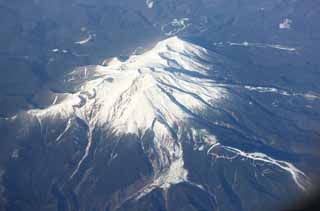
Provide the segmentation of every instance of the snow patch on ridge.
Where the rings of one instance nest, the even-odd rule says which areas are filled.
[[[170,23],[164,24],[161,28],[162,32],[164,32],[166,36],[171,36],[176,35],[181,32],[188,28],[191,25],[190,20],[189,18],[181,18],[179,19],[173,19]]]
[[[214,43],[213,45],[220,47],[221,46],[236,46],[245,47],[262,48],[269,48],[274,49],[291,52],[295,52],[299,49],[292,47],[286,46],[278,44],[273,44],[255,43],[250,43],[246,41],[238,43],[234,42],[225,42],[227,43],[222,42]]]
[[[285,19],[280,23],[279,24],[279,29],[291,29],[292,20],[287,18]]]
[[[146,4],[148,8],[152,9],[154,6],[155,1],[153,0],[146,0]]]
[[[88,37],[85,38],[79,41],[75,42],[75,44],[83,45],[87,43],[93,38],[91,34],[89,34]]]

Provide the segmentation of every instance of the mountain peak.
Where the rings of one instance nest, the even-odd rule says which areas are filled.
[[[68,76],[67,81],[74,78],[78,78],[82,83],[78,92],[71,94],[63,101],[44,110],[32,110],[31,113],[38,115],[78,115],[81,119],[102,125],[106,123],[112,124],[116,130],[131,133],[136,133],[141,129],[149,129],[155,120],[162,122],[171,127],[178,122],[183,121],[191,117],[196,110],[205,109],[212,102],[223,96],[223,91],[214,85],[214,81],[206,76],[212,67],[207,63],[208,55],[206,50],[198,46],[182,40],[177,37],[173,37],[160,42],[151,50],[141,55],[136,56],[131,56],[128,60],[121,62],[120,60],[114,59],[105,67],[100,66],[79,68]],[[93,108],[101,108],[93,112]],[[91,112],[91,118],[87,115]]]
[[[123,62],[114,58],[107,66],[81,67],[74,71],[66,78],[66,82],[78,81],[79,89],[76,93],[68,94],[66,98],[59,103],[55,104],[44,110],[32,110],[27,113],[37,117],[40,122],[47,118],[60,118],[69,120],[65,129],[57,138],[58,143],[70,128],[72,118],[81,119],[88,127],[88,143],[86,152],[71,176],[74,177],[77,173],[83,162],[87,157],[91,147],[93,132],[95,128],[104,129],[112,128],[118,134],[134,134],[142,138],[148,131],[152,132],[155,145],[156,160],[150,158],[155,174],[154,182],[143,191],[152,190],[155,185],[166,189],[171,185],[187,180],[188,171],[184,168],[182,145],[179,140],[182,131],[187,130],[195,136],[205,136],[208,143],[212,144],[216,142],[216,138],[205,131],[196,131],[188,124],[188,120],[197,119],[200,111],[209,108],[217,101],[226,95],[224,90],[216,86],[214,81],[207,75],[212,68],[209,64],[207,51],[200,47],[175,37],[160,42],[152,49],[141,55],[136,55]]]
[[[137,140],[144,154],[152,167],[152,178],[142,188],[135,191],[130,197],[139,198],[149,193],[156,188],[167,190],[174,184],[184,182],[196,188],[204,189],[202,185],[189,180],[189,173],[184,164],[184,144],[188,143],[195,150],[217,159],[232,160],[240,157],[274,166],[282,171],[286,171],[301,190],[305,190],[308,185],[308,179],[305,174],[290,163],[282,160],[277,160],[263,153],[257,152],[250,153],[230,146],[223,145],[212,132],[212,125],[236,131],[234,127],[228,123],[207,118],[203,111],[213,111],[220,110],[221,101],[228,97],[230,93],[226,88],[216,83],[213,74],[214,54],[201,47],[175,37],[157,43],[154,48],[140,55],[131,56],[125,61],[115,58],[109,62],[107,66],[89,66],[77,68],[65,78],[65,82],[76,89],[75,93],[56,94],[58,98],[63,98],[63,100],[54,100],[53,104],[45,109],[35,109],[28,111],[28,114],[36,118],[41,128],[42,122],[60,120],[65,126],[64,130],[59,132],[54,143],[58,144],[66,140],[64,137],[72,136],[72,128],[77,128],[78,121],[85,125],[86,135],[86,146],[83,154],[71,174],[70,179],[80,175],[85,161],[89,159],[96,141],[95,137],[100,135],[102,140],[108,140],[115,141],[114,136],[123,138],[125,142],[131,143],[132,139]],[[110,156],[112,161],[117,155],[112,148]],[[233,118],[233,113],[229,115]]]

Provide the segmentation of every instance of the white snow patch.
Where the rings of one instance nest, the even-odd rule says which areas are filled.
[[[273,48],[281,50],[290,51],[295,51],[298,49],[291,47],[285,46],[277,44],[273,44],[271,45],[266,46],[272,48]]]
[[[286,96],[290,96],[291,94],[288,92],[283,90],[279,90],[278,88],[271,87],[267,87],[253,86],[245,85],[244,88],[251,91],[256,91],[262,93],[275,93]]]
[[[320,99],[320,94],[316,94],[306,93],[307,94],[303,94],[303,97],[309,100],[313,100]]]
[[[57,103],[58,97],[59,96],[55,96],[54,101],[53,99],[52,105],[55,105]]]
[[[92,128],[89,128],[88,135],[88,140],[86,148],[84,154],[78,163],[76,168],[71,175],[70,178],[71,179],[77,174],[82,164],[88,156],[89,155],[92,143]]]
[[[14,149],[11,155],[12,158],[14,159],[18,159],[19,157],[19,149]]]
[[[56,142],[58,142],[59,144],[60,141],[67,132],[71,127],[71,121],[72,123],[71,119],[69,119],[65,128],[63,132],[56,138]]]
[[[259,152],[248,153],[233,147],[225,146],[218,143],[214,145],[208,150],[208,154],[210,154],[216,158],[217,159],[221,159],[232,160],[241,157],[270,164],[276,166],[290,174],[293,180],[296,184],[301,190],[306,191],[309,186],[310,186],[309,179],[305,174],[305,173],[298,169],[292,164],[288,162],[274,159],[267,155],[263,153]],[[232,156],[228,155],[220,155],[216,153],[211,152],[214,147],[218,147],[234,154]]]
[[[153,0],[146,0],[146,4],[148,8],[152,9],[155,3],[155,1]]]
[[[55,48],[55,49],[50,50],[54,53],[56,53],[61,52],[65,54],[66,53],[68,53],[68,50],[64,49],[60,50],[62,49]],[[52,59],[49,60],[54,61]]]
[[[172,36],[177,34],[183,31],[189,27],[191,25],[190,20],[189,18],[181,18],[179,19],[174,19],[169,23],[166,24],[161,27],[162,32],[164,32],[166,36]]]
[[[308,100],[313,100],[320,99],[320,95],[316,93],[301,93],[290,91],[291,92],[283,90],[282,90],[278,88],[271,87],[253,86],[247,85],[242,86],[247,90],[254,91],[262,93],[273,93],[285,96],[295,96],[302,97]],[[252,102],[248,102],[251,103],[252,105]]]
[[[83,45],[87,43],[93,38],[91,34],[89,34],[88,37],[85,38],[79,41],[75,42],[75,44]]]
[[[291,29],[292,20],[287,18],[285,19],[280,23],[279,24],[279,29]]]
[[[296,52],[297,50],[297,48],[286,46],[278,44],[272,44],[254,43],[250,43],[247,41],[243,41],[245,42],[236,43],[238,42],[229,42],[223,43],[225,42],[217,42],[212,44],[219,47],[230,46],[235,46],[246,47],[263,48],[271,48],[286,51],[292,52]]]

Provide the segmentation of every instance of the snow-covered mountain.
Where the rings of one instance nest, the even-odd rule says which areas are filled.
[[[46,109],[40,110],[31,110],[27,113],[36,117],[40,123],[47,118],[53,119],[58,118],[68,119],[65,129],[56,139],[57,143],[64,141],[64,137],[72,126],[72,118],[78,118],[88,126],[88,141],[86,150],[76,169],[72,172],[71,178],[76,175],[82,163],[90,153],[92,142],[92,133],[95,128],[112,128],[118,135],[133,134],[142,138],[149,132],[153,133],[152,141],[154,146],[150,152],[146,151],[152,164],[154,174],[154,182],[149,185],[167,188],[172,184],[187,181],[188,172],[184,169],[183,154],[181,143],[181,134],[186,132],[194,138],[200,135],[206,138],[200,144],[211,145],[216,144],[216,138],[204,129],[200,130],[193,128],[189,121],[197,118],[202,110],[213,107],[216,102],[228,96],[226,90],[220,87],[210,78],[209,74],[212,69],[210,65],[210,53],[205,49],[182,40],[176,37],[172,37],[159,43],[149,51],[141,55],[133,56],[123,62],[114,57],[106,66],[83,67],[72,72],[66,80],[71,81],[77,78],[83,82],[76,93],[67,95],[61,102],[55,103]]]
[[[46,196],[52,206],[60,206],[60,210],[173,210],[181,205],[171,202],[180,196],[189,210],[210,210],[216,208],[223,210],[257,210],[265,199],[276,200],[284,196],[277,193],[284,191],[301,192],[306,191],[310,184],[309,177],[292,163],[280,156],[273,157],[277,149],[265,147],[264,139],[258,135],[253,135],[246,125],[240,125],[240,116],[227,109],[229,100],[238,97],[234,90],[249,87],[224,84],[215,80],[215,64],[223,58],[209,50],[176,37],[172,37],[158,43],[151,49],[140,55],[134,55],[125,60],[113,58],[103,66],[91,66],[79,67],[65,77],[64,83],[72,87],[75,92],[69,93],[55,93],[53,102],[46,108],[29,110],[6,120],[11,124],[10,128],[18,128],[16,140],[21,143],[35,147],[39,156],[46,155],[44,160],[37,160],[35,166],[44,166],[38,173],[41,183],[53,188],[52,196]],[[252,145],[260,146],[248,150],[246,143],[242,142],[240,137],[250,140]],[[12,158],[18,160],[24,155],[16,149]],[[220,140],[222,133],[231,142]],[[264,192],[264,196],[256,196],[256,190]],[[45,193],[47,189],[40,189],[38,194]],[[24,170],[17,164],[18,173]],[[192,193],[194,200],[189,199],[188,193]],[[258,103],[251,100],[250,105],[254,103],[259,107]],[[94,197],[93,193],[98,193],[100,197]],[[251,91],[261,90],[252,87]],[[247,196],[243,191],[251,192]],[[238,106],[243,106],[241,101]],[[91,203],[86,203],[89,198]]]

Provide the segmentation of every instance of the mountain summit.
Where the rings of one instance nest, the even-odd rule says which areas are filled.
[[[214,81],[210,79],[209,74],[212,69],[210,65],[208,51],[200,47],[182,40],[176,37],[173,37],[159,43],[151,50],[141,55],[133,56],[122,62],[116,58],[112,59],[107,66],[82,67],[71,73],[65,81],[71,82],[77,79],[79,88],[76,93],[70,94],[62,101],[43,110],[33,110],[28,112],[39,117],[50,116],[54,117],[62,115],[66,117],[76,115],[92,126],[96,125],[101,126],[106,123],[110,123],[118,132],[129,133],[138,133],[139,130],[145,130],[150,128],[155,125],[160,124],[166,127],[172,128],[174,124],[185,121],[193,116],[195,111],[207,108],[216,101],[226,96],[226,92],[222,89],[215,85]]]

